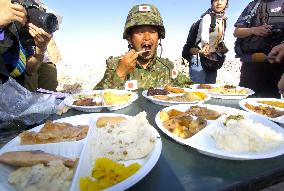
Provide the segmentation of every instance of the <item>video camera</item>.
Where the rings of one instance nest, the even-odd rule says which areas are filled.
[[[20,4],[21,5],[26,9],[27,13],[27,21],[30,22],[40,28],[41,28],[48,33],[52,33],[59,29],[59,26],[57,18],[54,14],[50,13],[46,13],[40,6],[40,5],[33,0],[12,0],[12,3]]]

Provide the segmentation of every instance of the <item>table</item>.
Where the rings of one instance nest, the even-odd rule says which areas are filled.
[[[195,149],[179,144],[159,130],[155,123],[155,117],[158,111],[165,107],[157,105],[146,99],[140,94],[138,100],[126,108],[114,112],[133,116],[142,111],[146,111],[148,120],[158,131],[161,137],[163,146],[161,155],[159,160],[151,172],[135,185],[128,190],[134,191],[145,190],[149,191],[166,190],[253,190],[257,190],[274,184],[284,180],[284,155],[271,159],[257,160],[241,161],[227,160],[211,157],[200,153]],[[240,109],[238,105],[238,100],[227,100],[211,99],[205,103],[211,104],[228,106]],[[0,141],[2,145],[13,137],[17,136],[20,131],[16,128],[15,133],[11,135],[0,133]],[[51,120],[74,115],[83,114],[83,112],[74,110],[70,110],[62,116],[58,116],[54,115],[50,117]],[[109,113],[110,111],[104,110],[101,112]]]

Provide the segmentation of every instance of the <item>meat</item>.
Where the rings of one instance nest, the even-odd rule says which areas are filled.
[[[71,159],[59,156],[58,156],[43,152],[43,151],[38,150],[36,151],[15,151],[3,153],[0,157],[0,163],[2,163],[13,166],[20,167],[32,166],[38,164],[42,164],[47,165],[49,162],[54,161],[62,161],[65,166],[70,167],[74,167],[76,162],[76,161]]]
[[[186,113],[193,116],[199,117],[203,119],[210,120],[215,120],[221,116],[221,114],[216,111],[212,110],[209,109],[205,107],[195,106],[191,106],[190,109],[187,110]]]
[[[21,144],[25,145],[38,144],[52,143],[66,141],[77,141],[82,139],[86,137],[88,130],[89,127],[87,125],[75,126],[71,125],[73,124],[65,123],[61,123],[57,122],[47,121],[44,126],[40,131],[41,132],[33,132],[25,131],[19,135],[21,139]]]
[[[207,121],[203,119],[199,118],[198,117],[195,121],[190,115],[179,115],[174,117],[173,117],[163,122],[164,127],[174,134],[182,138],[188,138],[192,136],[198,132],[202,129],[207,125]]]
[[[97,102],[92,99],[94,98],[81,98],[83,99],[79,99],[73,102],[73,105],[80,106],[102,106],[102,103],[101,102]]]

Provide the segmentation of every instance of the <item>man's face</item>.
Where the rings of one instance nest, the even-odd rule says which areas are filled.
[[[145,50],[147,50],[148,51],[140,54],[139,53],[139,57],[146,60],[151,59],[154,55],[156,51],[158,43],[159,37],[157,27],[153,26],[148,26],[144,25],[146,26],[138,26],[132,29],[131,32],[131,33],[128,39],[129,42],[137,52]]]
[[[223,11],[226,7],[227,3],[227,0],[214,0],[212,4],[212,9],[216,12],[218,13]]]

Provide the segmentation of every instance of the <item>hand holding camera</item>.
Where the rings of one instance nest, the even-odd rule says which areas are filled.
[[[27,13],[24,7],[18,4],[13,4],[8,0],[0,0],[0,8],[1,6],[0,13],[0,28],[3,28],[9,24],[14,21],[20,22],[24,26],[27,20],[26,15],[27,17]]]
[[[48,44],[52,37],[52,34],[50,34],[45,31],[41,28],[39,28],[31,23],[28,23],[27,27],[28,27],[29,34],[33,37],[35,44],[36,47],[35,54],[44,54],[47,48],[47,44]]]
[[[49,33],[52,33],[59,29],[59,26],[57,18],[54,14],[50,13],[46,13],[46,10],[45,10],[38,4],[33,0],[12,0],[12,3],[22,5],[25,9],[27,13],[27,22],[33,23],[35,25],[40,28]]]

